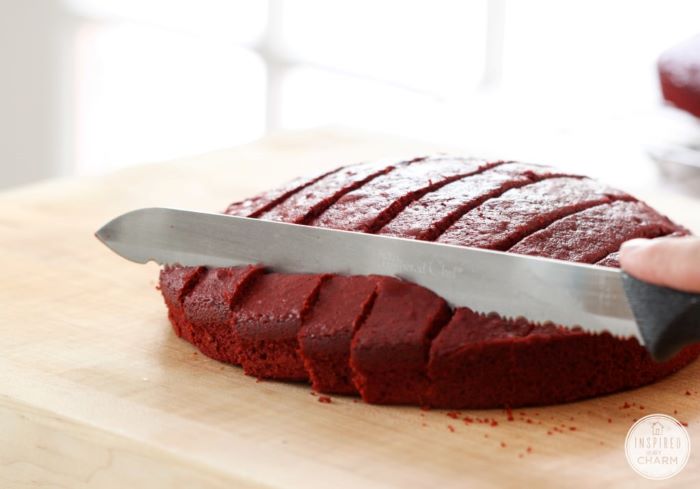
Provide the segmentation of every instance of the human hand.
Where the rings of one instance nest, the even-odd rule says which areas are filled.
[[[700,292],[700,237],[692,237],[646,239],[635,239],[622,244],[619,260],[623,270],[638,279],[651,283],[689,292]]]

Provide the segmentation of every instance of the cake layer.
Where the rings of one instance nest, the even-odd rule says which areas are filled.
[[[423,404],[428,385],[426,371],[427,358],[431,340],[449,319],[450,311],[445,301],[430,291],[420,286],[389,277],[381,277],[378,282],[377,293],[372,309],[364,323],[354,335],[351,347],[350,364],[355,386],[366,402],[387,404]]]
[[[360,326],[370,311],[376,295],[376,278],[361,276],[335,276],[325,281],[321,287],[317,301],[305,320],[298,334],[300,352],[314,389],[326,393],[357,393],[352,381],[349,363],[351,341],[354,333]]]
[[[411,202],[427,193],[463,176],[483,170],[493,165],[481,160],[439,157],[422,159],[396,169],[384,175],[379,176],[361,187],[346,194],[310,223],[314,226],[331,228],[351,231],[374,232],[382,227]]]
[[[431,241],[441,234],[464,214],[487,200],[498,196],[510,189],[523,186],[547,178],[551,178],[563,175],[553,171],[550,167],[512,162],[506,162],[482,172],[459,179],[423,196],[410,204],[380,230],[378,234]]]
[[[543,180],[532,184],[510,190],[497,198],[489,200],[464,215],[442,234],[436,241],[443,243],[498,250],[506,250],[526,236],[547,226],[559,219],[587,208],[617,200],[634,200],[629,195],[587,178],[581,179],[564,177]]]
[[[651,238],[667,235],[678,229],[667,217],[661,215],[642,202],[619,201],[611,204],[605,204],[590,208],[562,219],[539,231],[528,236],[510,248],[510,252],[585,263],[594,263],[619,249],[623,242],[635,238]]]
[[[263,268],[258,266],[208,269],[184,300],[183,305],[186,321],[186,327],[192,340],[204,354],[217,360],[239,365],[240,346],[232,326],[232,312],[233,304],[237,302],[247,289],[263,272]]]
[[[309,379],[298,351],[297,336],[304,317],[309,311],[315,300],[322,282],[326,277],[322,275],[299,275],[270,273],[257,279],[250,290],[235,308],[234,325],[236,340],[240,346],[239,360],[246,374],[261,378],[270,378],[302,381]]]

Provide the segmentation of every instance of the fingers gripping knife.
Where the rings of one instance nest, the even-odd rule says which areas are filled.
[[[134,262],[219,267],[261,263],[279,272],[394,275],[423,286],[442,296],[454,306],[465,306],[484,312],[496,311],[505,316],[522,316],[531,321],[548,321],[593,332],[607,331],[616,336],[637,338],[657,361],[670,358],[684,346],[700,341],[700,295],[683,292],[642,282],[616,269],[465,247],[215,214],[162,208],[136,210],[115,218],[96,233],[99,240],[120,255]]]

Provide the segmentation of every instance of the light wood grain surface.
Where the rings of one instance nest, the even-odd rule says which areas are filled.
[[[255,381],[236,369],[207,359],[171,333],[160,295],[155,289],[157,267],[132,264],[110,253],[91,235],[100,225],[123,211],[155,205],[219,211],[231,201],[304,173],[370,158],[423,153],[440,149],[433,145],[339,130],[319,130],[279,135],[252,145],[175,162],[138,166],[106,177],[49,182],[0,195],[0,488],[99,488],[350,487],[594,487],[700,487],[700,448],[696,448],[684,472],[665,482],[644,481],[627,466],[623,450],[624,437],[634,418],[656,412],[672,414],[687,423],[691,438],[700,447],[700,361],[654,386],[568,405],[517,410],[511,422],[502,411],[463,411],[456,420],[444,411],[364,405],[350,398],[333,397],[331,404],[320,403],[307,386]],[[700,202],[651,189],[641,197],[700,232]],[[489,423],[464,423],[463,417],[489,418]]]

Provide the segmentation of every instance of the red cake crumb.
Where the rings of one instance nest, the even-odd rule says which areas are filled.
[[[686,390],[685,395],[687,396],[691,396],[691,392],[688,390]]]
[[[349,364],[351,339],[354,333],[365,319],[370,310],[375,298],[376,279],[370,277],[358,276],[351,277],[335,276],[324,282],[320,290],[317,302],[306,318],[298,334],[298,341],[305,368],[309,373],[313,388],[321,392],[350,394],[357,392],[351,380],[351,372]]]
[[[456,431],[454,426],[450,425],[447,425],[447,429],[448,428],[450,432],[454,432]]]
[[[262,378],[268,378],[294,380],[307,380],[308,376],[298,352],[297,336],[304,317],[315,300],[322,281],[324,277],[320,275],[297,275],[272,273],[258,278],[236,310],[234,327],[241,349],[239,358],[246,374]]]
[[[392,404],[426,404],[425,393],[429,384],[426,374],[426,361],[431,340],[449,318],[450,312],[445,301],[425,288],[385,276],[378,281],[377,295],[372,309],[364,324],[356,333],[352,342],[350,364],[355,385],[365,401]]]
[[[318,402],[325,403],[329,404],[332,403],[332,399],[330,397],[326,396],[319,396],[318,398]]]

